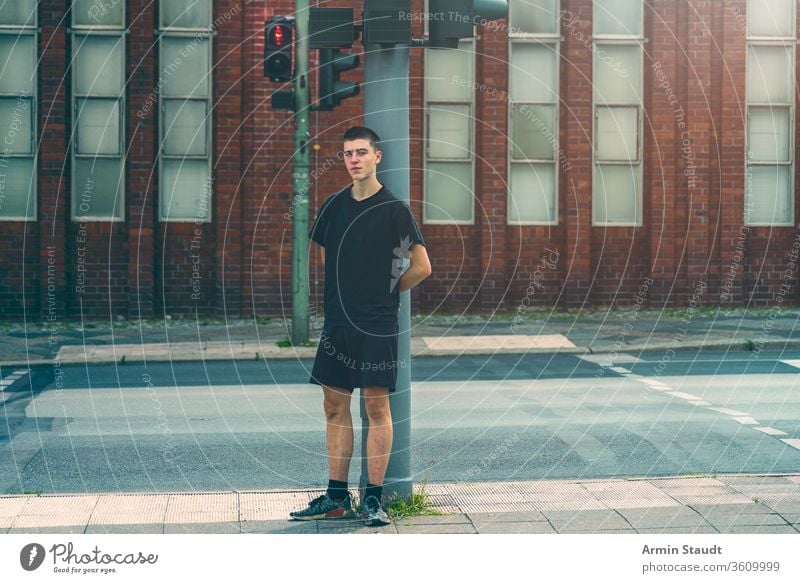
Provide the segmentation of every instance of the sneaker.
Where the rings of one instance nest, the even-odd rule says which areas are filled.
[[[362,509],[362,518],[364,518],[365,524],[367,526],[382,526],[390,524],[391,522],[387,514],[383,508],[380,501],[374,496],[370,496],[365,499]]]
[[[335,519],[354,518],[355,514],[352,508],[350,495],[340,501],[336,501],[329,497],[327,493],[316,498],[309,503],[308,507],[302,510],[289,513],[290,517],[295,520],[314,520]]]

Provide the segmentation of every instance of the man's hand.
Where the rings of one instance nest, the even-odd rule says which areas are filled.
[[[424,245],[416,244],[412,246],[409,254],[410,262],[410,266],[402,275],[399,280],[400,292],[405,291],[414,287],[430,275],[432,271],[427,251]]]

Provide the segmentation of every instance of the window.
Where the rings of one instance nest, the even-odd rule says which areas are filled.
[[[212,128],[211,105],[212,92],[211,83],[211,50],[212,0],[172,0],[160,3],[160,37],[159,48],[160,70],[160,140],[159,156],[160,182],[159,215],[162,221],[210,222],[211,218],[211,132]]]
[[[794,214],[794,199],[795,35],[795,2],[791,0],[747,0],[747,67],[746,90],[747,100],[745,205],[744,216],[745,224],[756,226],[792,226]]]
[[[38,43],[36,2],[32,0],[19,0],[15,2],[5,2],[0,5],[0,220],[36,220],[36,185],[37,93],[37,79]]]
[[[124,219],[125,153],[125,24],[124,3],[108,3],[102,6],[91,0],[74,0],[72,4],[72,110],[71,160],[72,177],[71,216],[74,221],[119,221]]]
[[[594,107],[593,224],[607,226],[638,226],[642,224],[642,155],[643,19],[643,0],[595,0],[593,13],[594,31],[593,99]]]
[[[475,53],[473,41],[460,41],[458,49],[425,50],[425,109],[426,115],[425,166],[425,195],[423,209],[423,222],[428,223],[451,224],[470,224],[474,222],[473,184],[474,136],[473,89]]]
[[[512,0],[510,4],[509,53],[510,57],[509,156],[510,162],[508,204],[508,223],[513,224],[558,224],[559,96],[559,0]]]

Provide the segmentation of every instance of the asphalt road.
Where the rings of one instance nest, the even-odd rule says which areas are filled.
[[[594,478],[727,473],[800,472],[800,353],[717,353],[642,354],[638,359],[627,355],[514,355],[416,358],[413,365],[412,465],[417,482]],[[0,396],[0,492],[124,492],[240,490],[320,485],[327,479],[320,389],[307,383],[310,361],[224,362],[87,366],[36,367],[26,375],[3,369]],[[357,484],[359,463],[354,460],[351,481]],[[354,398],[352,415],[358,420],[358,402]]]

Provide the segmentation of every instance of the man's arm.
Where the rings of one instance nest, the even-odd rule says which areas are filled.
[[[409,256],[410,258],[410,266],[402,275],[399,281],[400,291],[405,291],[414,287],[430,275],[432,271],[427,251],[424,245],[416,244],[412,246]]]
[[[320,247],[320,256],[323,267],[325,263],[325,247],[321,246]]]

